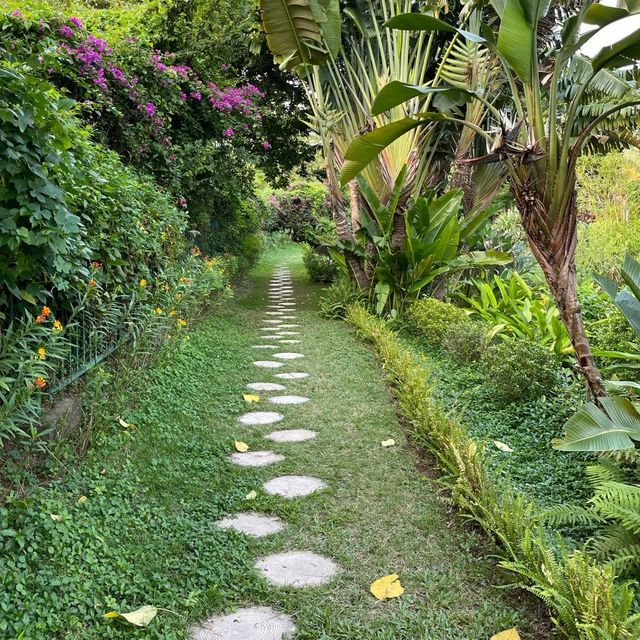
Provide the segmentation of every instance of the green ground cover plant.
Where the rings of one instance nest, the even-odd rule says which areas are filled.
[[[559,632],[566,637],[589,640],[633,638],[640,632],[640,619],[634,612],[635,593],[631,584],[615,582],[616,573],[611,565],[597,563],[582,550],[569,551],[542,526],[539,508],[521,494],[487,472],[485,448],[477,444],[458,420],[447,415],[432,395],[433,385],[429,371],[412,350],[403,345],[381,319],[375,318],[360,307],[352,307],[347,320],[354,325],[362,337],[373,343],[396,393],[402,412],[409,421],[413,438],[436,456],[444,472],[444,479],[457,505],[502,545],[503,552],[501,565],[516,575],[521,584],[538,596],[552,609],[554,622]]]
[[[300,640],[386,640],[427,636],[434,640],[484,640],[499,629],[517,626],[526,640],[548,634],[540,614],[526,598],[497,589],[489,557],[494,548],[447,519],[447,503],[431,480],[415,472],[416,458],[408,448],[374,358],[344,325],[317,317],[317,286],[307,281],[299,249],[288,247],[273,252],[257,269],[242,298],[204,319],[170,352],[102,407],[102,434],[81,465],[58,469],[55,480],[26,496],[10,495],[0,510],[0,629],[5,636],[34,640],[58,638],[132,638],[131,626],[102,618],[105,611],[130,611],[148,603],[161,609],[149,628],[135,630],[136,638],[186,639],[188,625],[213,613],[249,604],[268,604],[295,615]],[[305,368],[311,375],[308,380],[288,384],[292,392],[310,393],[314,400],[294,413],[305,427],[317,430],[320,446],[282,445],[286,458],[276,473],[306,473],[327,479],[329,490],[291,504],[262,493],[260,483],[274,474],[273,469],[249,469],[232,466],[227,459],[237,438],[259,449],[262,431],[240,427],[236,417],[247,407],[242,397],[246,383],[256,380],[250,349],[258,337],[257,324],[266,303],[266,285],[274,264],[289,263],[300,302],[297,312],[305,329]],[[252,568],[256,556],[282,549],[284,544],[292,548],[308,548],[334,558],[343,570],[332,584],[312,590],[269,589]],[[219,517],[247,509],[250,491],[258,492],[249,508],[280,516],[289,525],[282,533],[261,541],[251,541],[231,531],[219,531],[213,524]],[[401,574],[407,593],[395,602],[377,603],[368,591],[372,580],[393,570]],[[379,444],[391,436],[399,445],[389,450]]]

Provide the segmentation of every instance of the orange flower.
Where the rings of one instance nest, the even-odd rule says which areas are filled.
[[[88,281],[88,285],[91,287],[95,287],[97,284],[96,280],[92,278]]]
[[[45,388],[47,384],[44,378],[40,377],[38,377],[34,382],[35,386],[41,389]]]
[[[43,306],[41,311],[41,315],[45,317],[45,318],[51,315],[51,310],[49,307],[45,306]]]
[[[191,250],[191,253],[195,256],[201,256],[202,254],[201,250],[197,247],[193,247]]]
[[[41,324],[46,321],[46,316],[42,315],[38,315],[35,320],[35,321],[37,324]]]
[[[102,268],[102,264],[100,262],[96,261],[92,261],[91,266],[94,269],[100,269]]]

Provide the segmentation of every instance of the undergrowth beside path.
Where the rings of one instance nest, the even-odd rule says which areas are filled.
[[[505,576],[493,575],[492,548],[474,531],[465,531],[448,517],[447,503],[434,482],[416,471],[417,459],[407,446],[393,403],[374,357],[344,323],[321,320],[316,311],[318,288],[308,282],[296,247],[275,251],[255,271],[240,299],[198,325],[183,348],[146,372],[124,406],[112,410],[136,428],[124,430],[115,417],[112,431],[103,435],[83,462],[25,499],[10,499],[0,511],[0,636],[13,639],[186,638],[190,622],[244,605],[270,605],[295,617],[299,640],[485,640],[502,629],[517,626],[524,639],[547,637],[530,602],[492,586]],[[243,395],[249,382],[273,381],[271,374],[252,366],[260,341],[257,326],[266,306],[266,282],[275,264],[288,263],[294,276],[304,360],[294,368],[311,373],[307,380],[286,381],[287,393],[311,396],[311,402],[293,409],[283,407],[287,428],[308,428],[320,434],[313,442],[265,445],[261,436],[269,430],[241,425],[236,417],[246,409]],[[342,569],[328,586],[303,590],[269,588],[252,568],[258,555],[301,548],[333,558]],[[282,532],[263,540],[249,540],[231,530],[220,531],[214,523],[224,516],[249,509],[279,515],[288,525]],[[290,502],[262,493],[261,482],[280,474],[305,474],[325,479],[328,490]],[[268,448],[286,455],[284,463],[260,469],[238,468],[227,461],[235,440],[245,440],[253,450]],[[101,617],[107,610],[130,611],[148,603],[162,609],[148,628],[138,629]],[[377,602],[368,591],[372,580],[398,572],[406,591],[398,600]],[[394,438],[396,447],[382,448],[381,441]],[[245,499],[255,489],[256,500]]]

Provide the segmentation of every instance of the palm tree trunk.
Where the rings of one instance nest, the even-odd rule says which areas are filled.
[[[352,231],[347,221],[344,200],[336,174],[335,170],[329,159],[326,159],[325,166],[330,203],[333,217],[336,227],[336,232],[341,242],[346,243],[353,243],[354,239]],[[352,251],[345,247],[342,251],[349,270],[349,274],[361,289],[368,289],[370,283],[370,279],[363,266],[361,259]]]
[[[597,366],[586,334],[577,291],[577,280],[575,264],[575,253],[577,242],[577,212],[575,190],[567,206],[567,210],[556,217],[556,221],[551,229],[544,228],[539,222],[551,219],[544,206],[533,190],[525,185],[521,187],[511,186],[529,241],[530,247],[544,274],[574,349],[578,367],[585,377],[592,395],[596,399],[607,395],[602,378]]]

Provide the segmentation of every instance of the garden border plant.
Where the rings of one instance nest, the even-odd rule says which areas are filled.
[[[354,326],[361,337],[373,344],[394,387],[401,412],[411,425],[411,436],[414,442],[434,454],[445,473],[443,483],[451,490],[454,503],[499,543],[502,551],[500,565],[517,576],[518,585],[537,595],[550,607],[554,624],[565,637],[586,640],[631,640],[640,634],[640,614],[633,614],[635,591],[631,582],[617,582],[613,566],[599,563],[588,555],[584,549],[568,550],[559,535],[542,525],[542,515],[537,506],[505,484],[492,479],[488,472],[483,448],[469,437],[463,425],[448,415],[433,400],[429,371],[409,348],[403,346],[384,321],[373,316],[360,306],[355,305],[348,308],[347,321]]]

